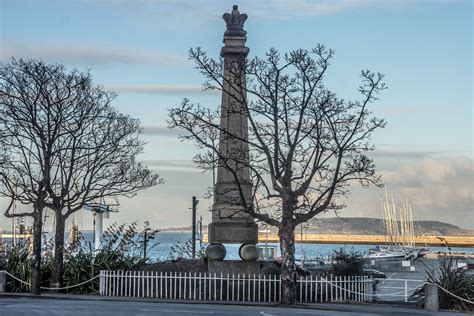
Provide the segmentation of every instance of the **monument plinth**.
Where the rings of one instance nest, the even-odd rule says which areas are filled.
[[[248,136],[248,120],[245,108],[246,96],[245,89],[246,85],[245,66],[245,61],[250,49],[245,46],[246,38],[246,32],[243,27],[248,15],[239,13],[238,8],[235,4],[231,13],[226,13],[222,16],[227,25],[223,40],[224,44],[221,50],[221,55],[224,60],[223,87],[221,109],[219,150],[220,156],[217,174],[217,179],[214,189],[214,201],[212,209],[212,221],[209,226],[209,253],[214,251],[213,247],[220,247],[215,251],[221,251],[222,243],[239,243],[245,246],[248,259],[249,247],[255,246],[258,241],[258,227],[251,216],[244,211],[252,202],[252,186],[249,166],[249,147],[247,142]]]

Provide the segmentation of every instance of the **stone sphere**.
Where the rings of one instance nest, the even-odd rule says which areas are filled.
[[[213,261],[221,261],[225,258],[226,254],[226,249],[223,244],[218,243],[220,244],[210,244],[206,249],[206,253],[208,260]]]
[[[247,261],[255,261],[258,257],[258,249],[256,245],[252,244],[244,244],[240,247],[239,251],[239,255],[242,260]]]

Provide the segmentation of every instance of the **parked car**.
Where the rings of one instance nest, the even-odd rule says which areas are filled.
[[[385,273],[375,269],[372,269],[364,268],[362,272],[363,275],[370,276],[374,278],[386,278],[386,274]]]

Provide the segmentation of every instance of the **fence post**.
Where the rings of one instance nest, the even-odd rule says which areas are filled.
[[[111,285],[110,280],[110,272],[108,269],[105,273],[105,294],[106,296],[110,296],[110,289]]]
[[[102,273],[102,295],[106,296],[108,295],[108,291],[109,287],[108,284],[109,276],[109,271],[107,270],[103,270]]]
[[[405,302],[408,302],[408,293],[407,288],[408,290],[408,283],[407,285],[408,281],[406,279],[404,282],[404,294]]]
[[[5,293],[6,291],[6,275],[5,271],[0,271],[0,293]]]
[[[104,287],[105,283],[105,279],[104,272],[103,270],[100,270],[100,275],[99,279],[100,277],[99,286],[99,291],[100,295],[104,295],[105,291]]]
[[[438,291],[438,287],[434,284],[430,283],[426,283],[424,291],[425,291],[425,293],[424,310],[434,311],[438,311],[439,309]]]

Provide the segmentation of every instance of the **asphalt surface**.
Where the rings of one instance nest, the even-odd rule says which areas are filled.
[[[369,304],[363,305],[337,304],[324,304],[305,306],[298,308],[291,308],[274,306],[252,305],[230,305],[197,303],[186,303],[138,301],[128,301],[89,299],[69,299],[22,297],[0,297],[0,316],[54,316],[58,315],[65,316],[77,315],[86,316],[91,315],[104,316],[139,315],[188,316],[192,315],[203,316],[210,315],[239,316],[256,315],[261,316],[332,315],[336,316],[341,315],[431,315],[436,314],[421,310],[399,307]],[[459,315],[459,313],[440,313],[444,315]]]

